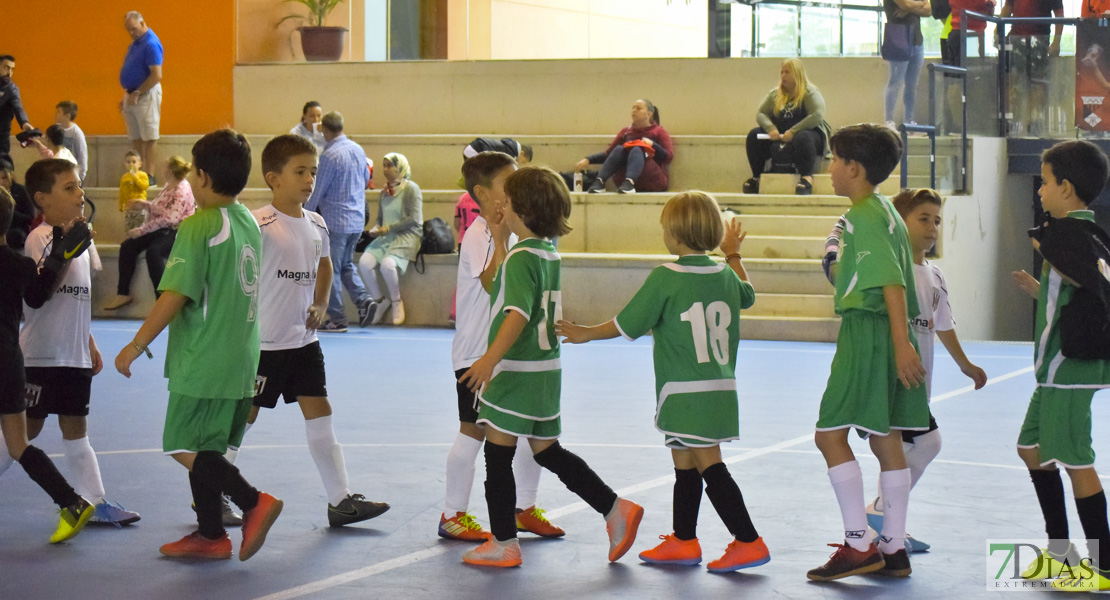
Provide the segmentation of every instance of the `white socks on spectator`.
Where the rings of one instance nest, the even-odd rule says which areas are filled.
[[[483,442],[459,432],[448,454],[446,476],[445,514],[450,518],[459,512],[467,512],[476,470],[475,463],[478,455],[482,448]]]
[[[866,520],[862,473],[858,461],[855,460],[828,468],[828,475],[838,502],[841,511],[844,526],[846,543],[856,550],[863,551],[867,550],[872,542],[866,536],[868,526]]]
[[[306,432],[309,450],[318,468],[330,506],[336,506],[346,498],[350,493],[346,468],[341,445],[337,443],[332,423],[332,415],[306,420]]]
[[[535,461],[533,453],[527,438],[521,437],[518,440],[518,447],[514,456],[513,467],[516,486],[516,508],[524,510],[536,504],[540,476],[543,468]]]
[[[883,529],[880,533],[879,550],[885,554],[891,554],[904,548],[908,501],[911,487],[911,479],[910,468],[890,471],[884,471],[880,473],[880,480],[883,514]]]
[[[87,436],[76,440],[63,440],[64,454],[72,476],[71,480],[76,492],[91,503],[95,505],[104,501],[105,492],[97,459]]]

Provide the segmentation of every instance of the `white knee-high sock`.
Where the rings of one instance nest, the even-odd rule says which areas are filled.
[[[401,301],[401,297],[399,283],[399,271],[395,260],[391,257],[386,257],[382,262],[380,270],[383,279],[386,285],[391,301],[396,303]]]
[[[910,468],[897,470],[880,472],[880,482],[883,499],[883,508],[884,516],[883,529],[880,533],[879,550],[888,555],[904,548],[906,519],[911,482]]]
[[[234,465],[240,452],[240,447],[229,447],[224,456],[230,464]],[[244,442],[246,434],[254,424],[249,422],[245,424],[244,437]]]
[[[315,461],[328,497],[329,504],[336,506],[350,494],[347,472],[341,445],[337,443],[332,423],[331,415],[306,420],[306,434],[310,453]]]
[[[478,455],[482,448],[483,442],[459,432],[448,454],[446,469],[446,484],[445,513],[448,517],[452,517],[459,512],[467,512],[476,469],[475,463]]]
[[[828,469],[828,475],[833,488],[841,511],[844,526],[846,543],[857,550],[864,551],[870,546],[870,540],[866,539],[867,526],[864,505],[863,481],[861,469],[858,462],[853,460]]]
[[[364,284],[371,297],[376,301],[380,300],[383,298],[377,276],[379,263],[370,252],[364,252],[358,263],[358,269]]]
[[[916,437],[913,444],[908,444],[909,448],[905,449],[905,457],[911,478],[910,487],[914,487],[921,477],[927,466],[934,460],[941,450],[941,434],[937,429]]]
[[[63,440],[64,454],[68,465],[73,474],[71,481],[77,493],[94,505],[104,501],[105,493],[97,458],[87,436],[74,440]]]
[[[518,447],[514,456],[513,467],[516,486],[516,508],[523,510],[534,506],[537,500],[539,480],[542,472],[542,467],[536,462],[527,438],[522,437],[518,439]]]

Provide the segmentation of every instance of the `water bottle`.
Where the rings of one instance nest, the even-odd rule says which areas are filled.
[[[575,171],[573,175],[573,184],[574,192],[583,192],[583,175],[581,171]]]

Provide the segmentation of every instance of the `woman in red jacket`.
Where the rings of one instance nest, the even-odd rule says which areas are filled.
[[[589,194],[604,192],[606,181],[612,178],[614,184],[618,186],[618,193],[634,193],[638,190],[647,192],[666,191],[669,183],[667,168],[673,157],[673,151],[670,135],[660,126],[659,111],[649,100],[641,99],[632,104],[632,123],[621,130],[606,151],[591,155],[579,161],[575,166],[576,171],[585,170],[591,164],[602,164],[598,179],[588,190]]]

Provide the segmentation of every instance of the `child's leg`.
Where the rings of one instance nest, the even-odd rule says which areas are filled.
[[[880,463],[880,487],[883,500],[884,521],[879,543],[879,550],[885,554],[892,554],[904,549],[906,516],[907,515],[911,476],[902,451],[902,438],[899,431],[893,430],[887,436],[871,435],[868,442]]]
[[[672,498],[673,526],[674,536],[681,540],[691,540],[696,539],[697,522],[703,490],[703,482],[702,477],[698,470],[694,455],[688,450],[672,449],[672,458],[674,463],[676,480],[674,485]]]
[[[527,439],[521,437],[518,441],[518,447],[514,457],[513,468],[516,485],[516,509],[522,510],[534,507],[537,501],[539,480],[543,469],[535,460],[530,446]]]
[[[249,511],[257,505],[259,496],[259,491],[248,483],[241,475],[238,469],[226,460],[222,453],[210,450],[196,453],[180,453],[172,455],[174,459],[186,466],[202,485],[206,486],[226,495],[245,512]]]
[[[244,436],[253,426],[258,416],[260,409],[258,406],[252,406],[248,418],[247,422],[244,427]],[[240,452],[241,446],[229,446],[224,455],[225,459],[230,463],[234,465]]]
[[[487,426],[486,431],[485,455],[487,476],[485,484],[485,490],[491,531],[496,540],[503,542],[516,538],[515,498],[516,490],[512,464],[517,445],[517,437]]]
[[[399,283],[399,273],[398,266],[395,259],[390,256],[386,256],[382,261],[379,269],[388,292],[391,301],[397,303],[401,301],[401,297]]]
[[[847,440],[849,429],[838,429],[830,431],[818,431],[815,435],[816,445],[822,453],[828,466],[828,474],[842,514],[846,543],[856,550],[865,551],[870,547],[870,541],[865,539],[867,527],[864,502],[862,472]]]
[[[446,476],[445,514],[449,517],[461,512],[467,512],[476,470],[475,462],[484,440],[484,435],[479,427],[473,423],[465,422],[460,422],[460,430],[448,454]]]
[[[743,499],[741,491],[722,460],[719,445],[708,448],[691,448],[689,451],[693,456],[697,466],[706,484],[705,491],[718,514],[732,535],[741,542],[748,543],[755,542],[759,537],[753,524]]]
[[[223,538],[226,533],[222,523],[222,505],[220,492],[201,480],[195,473],[189,472],[189,479],[197,520],[199,533],[207,539],[212,540]]]
[[[1096,561],[1099,568],[1104,571],[1110,571],[1110,524],[1108,520],[1106,496],[1094,467],[1078,469],[1066,469],[1071,479],[1077,508],[1085,536],[1093,544],[1089,548],[1089,556]],[[1093,543],[1098,545],[1097,555]]]
[[[907,466],[910,470],[911,481],[910,486],[912,491],[928,466],[939,454],[942,445],[941,436],[938,428],[931,431],[918,435],[911,435],[903,434],[903,452]],[[872,506],[879,514],[883,513],[881,484],[877,487],[878,493]]]
[[[299,396],[297,400],[305,417],[306,435],[310,452],[320,474],[330,505],[337,506],[350,494],[347,471],[341,445],[337,442],[332,422],[332,409],[326,397],[311,397]]]
[[[46,454],[36,447],[29,445],[26,437],[25,413],[0,415],[0,431],[2,431],[7,450],[6,455],[19,462],[30,478],[38,484],[51,498],[54,503],[63,508],[79,503],[81,499],[74,489],[69,485]]]
[[[59,415],[58,419],[63,438],[64,453],[69,467],[74,476],[75,486],[79,494],[95,505],[104,502],[105,492],[97,458],[87,436],[87,419],[83,416]]]
[[[580,497],[597,512],[604,516],[608,515],[616,505],[618,498],[617,494],[603,482],[600,478],[581,458],[562,447],[557,440],[537,440],[531,439],[530,443],[534,453],[534,459],[541,466],[555,473],[568,489]],[[486,434],[492,438],[492,428]]]

